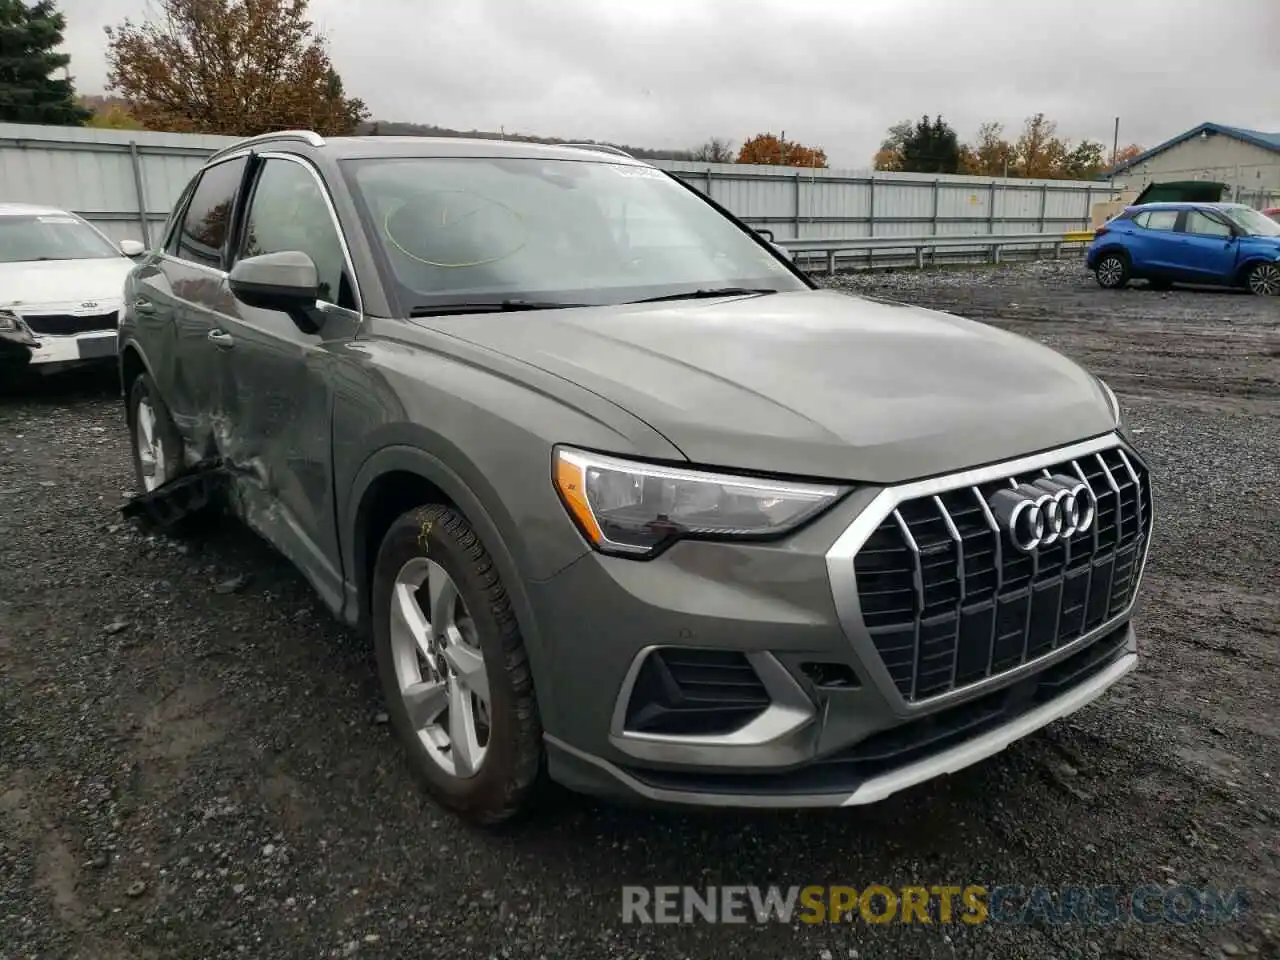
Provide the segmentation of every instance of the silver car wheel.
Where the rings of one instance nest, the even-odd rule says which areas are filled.
[[[1097,266],[1097,277],[1103,287],[1111,287],[1117,285],[1124,276],[1124,264],[1118,257],[1108,257]]]
[[[151,492],[165,481],[167,474],[167,465],[163,443],[159,435],[155,411],[149,399],[145,396],[139,401],[135,414],[135,441],[144,488],[146,492]]]
[[[397,574],[391,595],[390,644],[393,665],[404,709],[426,752],[446,773],[463,779],[478,773],[487,753],[490,727],[490,699],[487,673],[474,622],[453,580],[440,564],[421,556],[408,561]]]
[[[1249,288],[1255,295],[1272,296],[1280,295],[1280,267],[1275,264],[1260,264],[1253,269],[1249,276]]]

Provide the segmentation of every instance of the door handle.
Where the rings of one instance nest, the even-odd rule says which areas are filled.
[[[230,334],[223,330],[219,329],[214,329],[209,332],[207,336],[208,340],[221,349],[231,349],[234,345],[234,339]]]
[[[157,309],[154,303],[144,298],[136,298],[133,305],[136,313],[147,315],[152,315],[156,313]]]

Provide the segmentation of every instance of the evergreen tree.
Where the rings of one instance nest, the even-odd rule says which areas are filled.
[[[65,19],[52,0],[41,0],[30,7],[22,0],[0,0],[0,121],[37,124],[83,126],[91,113],[78,104],[70,78],[53,78],[54,71],[64,71],[70,61],[70,56],[56,52],[62,42]]]
[[[959,139],[956,133],[939,115],[932,121],[924,115],[901,145],[901,169],[910,172],[954,174],[958,172],[961,158]]]

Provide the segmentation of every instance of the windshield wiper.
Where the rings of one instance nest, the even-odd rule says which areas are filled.
[[[583,307],[589,305],[580,303],[515,299],[505,299],[496,301],[483,301],[448,303],[413,307],[409,312],[410,318],[417,318],[442,315],[560,309]]]
[[[681,293],[658,296],[632,301],[630,303],[647,303],[688,299],[698,299],[737,296],[773,294],[779,292],[775,289],[769,288],[724,287],[722,288],[700,289]]]

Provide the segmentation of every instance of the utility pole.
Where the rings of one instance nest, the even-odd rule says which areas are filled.
[[[1114,194],[1115,184],[1115,170],[1118,154],[1118,144],[1120,124],[1120,118],[1116,117],[1114,122],[1113,145],[1113,150],[1111,158],[1110,189]]]

